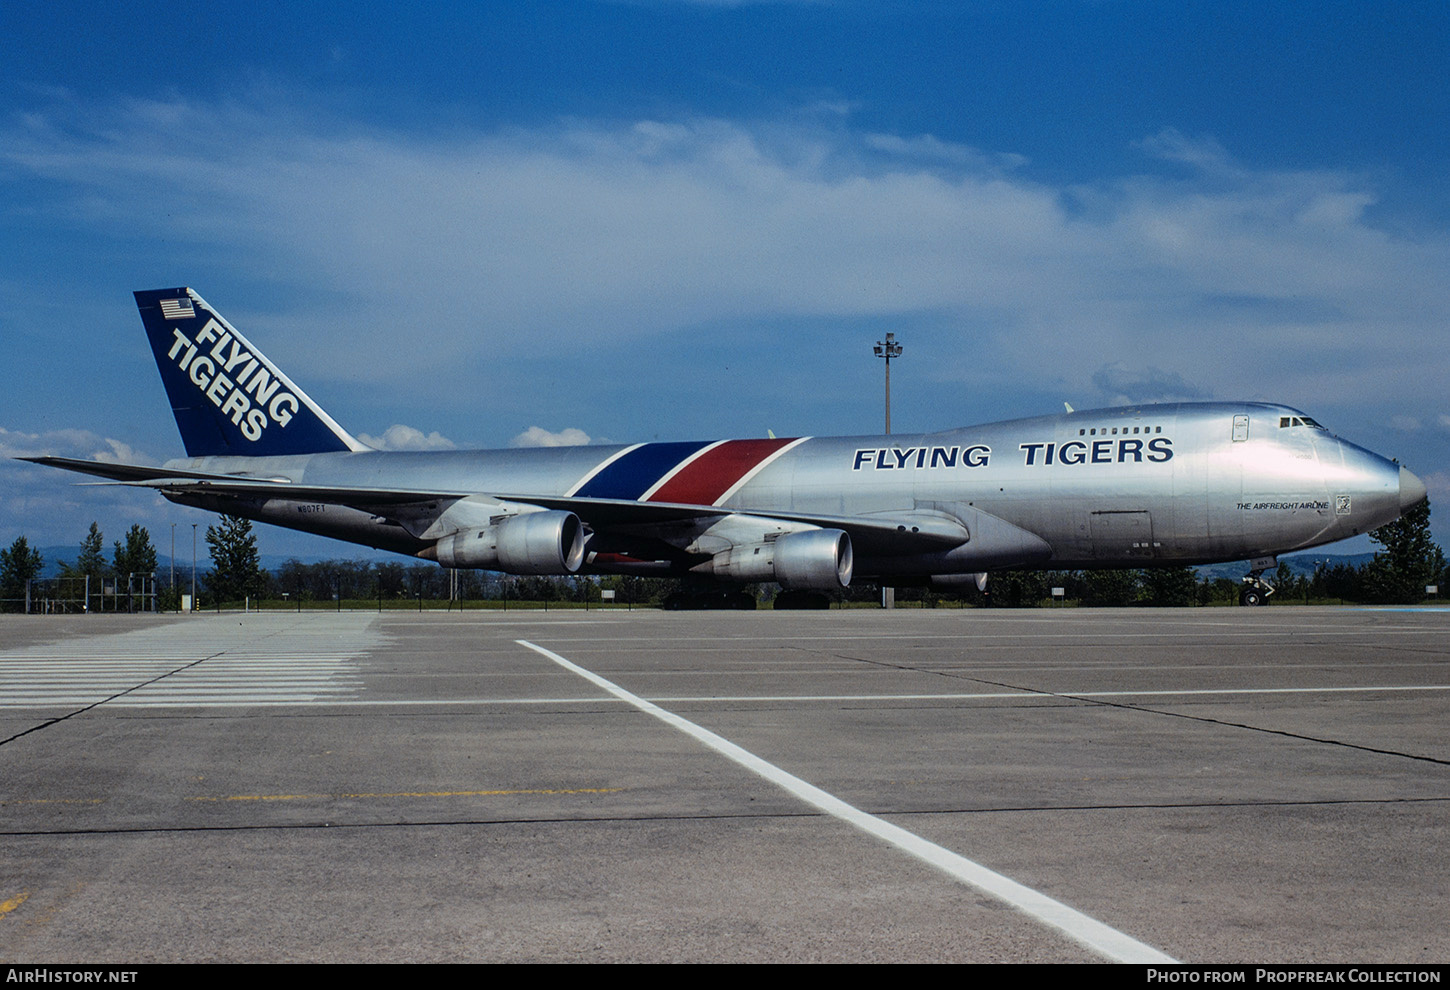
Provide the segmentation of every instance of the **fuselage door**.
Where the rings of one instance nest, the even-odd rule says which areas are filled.
[[[1248,440],[1249,418],[1247,415],[1235,415],[1233,423],[1233,431],[1232,438],[1233,442],[1242,442]]]

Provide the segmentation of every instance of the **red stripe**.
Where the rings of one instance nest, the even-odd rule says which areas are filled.
[[[690,463],[649,497],[649,501],[702,505],[712,505],[743,476],[781,448],[793,442],[794,438],[775,439],[731,440],[711,449]]]

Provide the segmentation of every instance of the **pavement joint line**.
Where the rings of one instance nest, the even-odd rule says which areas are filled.
[[[525,640],[515,640],[520,645],[535,652],[680,731],[813,806],[941,870],[960,881],[1010,905],[1110,960],[1131,964],[1176,963],[1172,957],[1050,897],[889,822],[861,811],[819,788],[779,768],[717,734],[633,694],[552,651]]]
[[[1029,700],[1089,703],[1101,698],[1146,697],[1166,698],[1221,697],[1252,695],[1283,695],[1434,692],[1450,691],[1450,685],[1368,685],[1351,687],[1335,686],[1280,688],[1242,688],[1057,692],[1026,688],[992,692],[948,692],[897,694],[765,695],[675,695],[650,697],[651,702],[675,704],[824,703],[864,703]],[[599,697],[380,699],[363,699],[330,697],[305,700],[290,696],[273,700],[254,694],[242,699],[225,696],[180,699],[172,695],[164,700],[110,700],[109,709],[319,707],[337,708],[579,705],[610,703],[624,700]],[[23,710],[54,707],[77,702],[53,698],[25,703],[0,702],[0,710]],[[1142,711],[1156,711],[1138,706],[1120,706]]]
[[[142,834],[167,834],[176,835],[218,832],[305,831],[327,829],[349,829],[353,830],[485,826],[508,826],[604,823],[734,821],[820,818],[824,813],[818,810],[792,812],[619,815],[433,819],[414,819],[393,821],[353,822],[339,820],[219,825],[182,825],[127,827],[0,830],[0,837],[75,836]],[[888,813],[899,816],[979,815],[1037,813],[1069,813],[1197,810],[1201,809],[1317,808],[1347,806],[1440,804],[1450,800],[1446,797],[1206,802],[1084,805],[1002,806],[980,808],[894,809]],[[100,805],[107,799],[83,802]],[[0,801],[0,805],[28,803]]]
[[[612,793],[624,790],[619,787],[604,788],[503,789],[399,792],[380,792],[234,795],[220,796],[186,796],[185,801],[213,803],[234,802],[273,802],[307,800],[353,800],[376,799],[522,796],[595,794]]]
[[[1397,757],[1444,766],[1450,764],[1450,760],[1323,737],[1195,714],[1184,711],[1169,711],[1110,699],[1123,696],[1123,692],[1068,693],[1021,687],[1005,683],[972,678],[980,683],[992,684],[997,687],[1034,692],[1041,697],[1066,701],[1081,700],[1107,708],[1150,714],[1239,729],[1319,744],[1381,755]],[[1257,689],[1252,693],[1280,693],[1297,692],[1302,689]],[[1364,688],[1320,688],[1315,693],[1348,692]],[[1446,690],[1448,686],[1421,686],[1411,690]],[[1231,689],[1219,689],[1227,693]]]
[[[1294,732],[1179,711],[1167,711],[1139,704],[1110,700],[1114,698],[1164,696],[1167,692],[1106,691],[1074,693],[1027,687],[951,671],[925,671],[919,667],[833,654],[842,659],[919,673],[928,673],[943,677],[987,685],[1063,702],[1085,702],[1106,708],[1147,713],[1251,731],[1382,755],[1393,756],[1440,765],[1450,765],[1450,760]],[[1237,693],[1274,694],[1302,693],[1303,688],[1263,688],[1242,692],[1231,689],[1191,689],[1173,692],[1171,696],[1186,697],[1221,695]],[[1388,691],[1396,688],[1380,686],[1376,688],[1356,687],[1327,687],[1316,689],[1316,693],[1343,693],[1370,690]],[[1450,685],[1421,685],[1397,688],[1401,690],[1448,690]]]

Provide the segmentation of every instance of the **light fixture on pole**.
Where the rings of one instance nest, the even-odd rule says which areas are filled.
[[[888,436],[891,432],[891,404],[890,381],[890,366],[892,358],[901,356],[902,350],[902,345],[896,341],[894,333],[888,333],[884,342],[878,341],[874,346],[874,355],[885,359],[885,432]]]
[[[902,345],[896,341],[894,333],[887,333],[884,341],[878,341],[874,346],[874,355],[885,359],[885,433],[890,436],[891,428],[890,364],[892,359],[900,356],[902,352]],[[894,588],[883,585],[881,589],[881,606],[886,609],[894,609]]]

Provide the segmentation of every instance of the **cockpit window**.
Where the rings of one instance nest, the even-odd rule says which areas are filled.
[[[1298,416],[1291,417],[1286,416],[1280,417],[1279,424],[1280,429],[1286,428],[1306,426],[1322,430],[1327,429],[1311,418],[1306,416],[1302,417]]]

